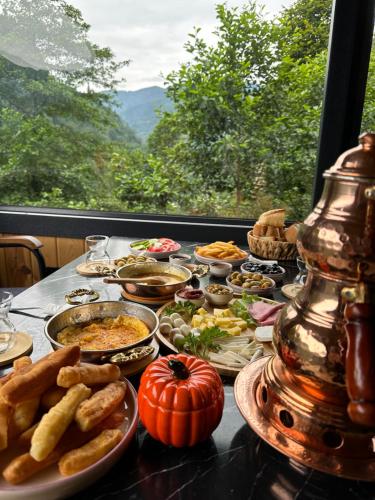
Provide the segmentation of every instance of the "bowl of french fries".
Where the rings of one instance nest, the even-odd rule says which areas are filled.
[[[80,350],[77,345],[54,351],[33,364],[29,357],[20,358],[14,362],[13,371],[0,379],[0,459],[2,467],[2,476],[0,480],[0,498],[12,499],[21,498],[47,500],[66,497],[86,487],[104,474],[122,455],[136,431],[138,416],[136,392],[129,382],[122,378],[120,370],[115,364],[98,365],[80,363]]]
[[[234,244],[234,241],[225,242],[217,241],[216,242],[202,246],[196,246],[194,254],[196,260],[205,264],[210,264],[216,262],[225,262],[230,263],[235,266],[238,266],[247,260],[249,254]]]

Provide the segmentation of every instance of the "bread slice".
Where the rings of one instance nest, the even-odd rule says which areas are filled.
[[[290,243],[296,243],[297,239],[298,230],[300,225],[299,223],[295,223],[287,228],[288,229],[285,229],[284,233],[286,241]]]
[[[284,226],[285,218],[285,209],[275,209],[273,210],[267,211],[260,215],[258,222],[259,224],[264,225],[279,227],[283,227]]]
[[[253,235],[256,237],[264,236],[266,235],[268,226],[262,225],[258,223],[256,223],[253,228]]]

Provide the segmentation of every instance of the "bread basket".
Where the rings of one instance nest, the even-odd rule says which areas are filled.
[[[267,259],[282,260],[292,260],[296,258],[298,254],[296,244],[283,241],[273,241],[253,236],[252,229],[247,234],[248,243],[251,253],[263,258]]]

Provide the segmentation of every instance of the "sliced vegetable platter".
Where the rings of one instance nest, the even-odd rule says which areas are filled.
[[[255,339],[256,322],[247,311],[248,304],[259,301],[271,304],[279,304],[272,300],[247,294],[243,294],[241,298],[232,300],[228,306],[218,308],[210,305],[206,302],[200,309],[189,302],[175,304],[174,300],[162,306],[157,312],[160,321],[159,330],[155,333],[159,341],[172,352],[182,352],[195,355],[205,359],[218,370],[221,375],[235,377],[245,365],[261,356],[273,354],[272,342],[260,342]]]

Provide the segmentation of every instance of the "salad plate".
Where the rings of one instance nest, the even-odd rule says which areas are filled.
[[[173,240],[168,238],[154,238],[146,240],[141,240],[133,241],[130,245],[130,250],[133,254],[138,255],[142,255],[146,257],[152,257],[158,260],[167,258],[171,255],[177,252],[181,249],[181,245]]]

